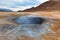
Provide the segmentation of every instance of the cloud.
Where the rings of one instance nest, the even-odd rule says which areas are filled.
[[[13,11],[24,10],[28,8],[35,7],[47,1],[49,1],[49,0],[0,0],[0,6],[3,6],[3,7],[0,7],[1,8],[5,7],[8,8],[12,10],[13,9]],[[15,9],[16,8],[16,9]],[[14,10],[15,9],[15,10]]]

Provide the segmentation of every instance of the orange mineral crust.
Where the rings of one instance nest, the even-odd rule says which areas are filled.
[[[60,40],[60,21],[58,20],[54,20],[53,24],[54,26],[50,28],[53,32],[44,34],[43,36],[42,34],[42,39],[47,40]]]
[[[0,31],[0,40],[37,40],[34,37],[29,37],[29,36],[21,35],[21,36],[18,35],[16,38],[15,35],[12,35],[13,34],[13,31],[12,31],[12,34],[11,31],[8,30],[12,30],[8,28],[9,25],[12,25],[13,28],[14,28],[19,25],[11,19],[21,16],[25,16],[25,15],[35,15],[35,16],[40,16],[40,17],[46,18],[51,20],[51,25],[49,25],[50,26],[49,29],[50,31],[43,34],[42,34],[39,36],[40,39],[39,40],[60,40],[60,0],[50,0],[50,1],[48,1],[38,6],[38,7],[34,8],[32,7],[32,8],[23,11],[23,12],[20,12],[20,10],[18,12],[0,12],[0,29],[1,31]],[[7,27],[8,29],[4,28],[4,27]],[[7,33],[4,32],[8,31]],[[7,34],[7,33],[10,33],[10,34]],[[1,29],[1,28],[3,28]],[[5,31],[5,30],[7,30]],[[9,25],[8,25],[9,24]],[[7,25],[8,25],[8,26]],[[14,26],[13,26],[14,25]],[[2,30],[3,29],[3,30]],[[16,31],[16,30],[15,30]],[[46,30],[47,31],[47,30]],[[21,32],[21,31],[20,32]]]
[[[40,16],[44,17],[49,18],[54,21],[51,21],[52,25],[51,23],[51,27],[48,28],[51,30],[51,31],[44,34],[40,35],[41,40],[60,40],[60,15],[59,17],[60,13],[60,12],[46,12],[40,11],[42,12],[0,12],[0,26],[3,26],[7,24],[11,24],[17,26],[18,24],[14,22],[10,19],[6,21],[5,19],[4,21],[4,18],[8,19],[5,17],[11,17],[9,16],[15,17],[27,15],[31,15]],[[31,37],[24,36],[22,35],[21,37],[19,36],[15,38],[14,37],[15,36],[10,37],[12,36],[7,35],[2,32],[0,32],[0,40],[12,40],[13,37],[15,39],[13,40],[35,40],[35,38]]]

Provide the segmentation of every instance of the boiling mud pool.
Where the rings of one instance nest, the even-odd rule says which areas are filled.
[[[16,40],[18,39],[15,39],[19,37],[20,40],[20,37],[25,36],[27,37],[34,38],[36,40],[41,40],[41,35],[44,34],[49,33],[47,32],[51,32],[53,31],[48,28],[52,26],[51,23],[52,20],[48,18],[44,18],[42,17],[43,18],[39,17],[35,16],[37,17],[33,16],[21,16],[21,17],[13,19],[11,19],[19,25],[17,26],[10,25],[6,24],[9,26],[4,25],[6,26],[1,26],[1,27],[0,31],[1,30],[0,34],[4,33],[2,34],[7,35],[8,38],[6,39],[11,40]],[[23,37],[21,40],[23,40],[25,38]],[[42,23],[38,23],[41,22],[42,21]],[[38,19],[38,20],[37,21],[37,19]],[[39,22],[39,20],[40,20],[40,21]],[[18,21],[19,21],[19,22],[18,23]],[[21,21],[22,21],[22,22],[21,23]],[[24,21],[24,22],[23,23],[23,21]],[[37,24],[36,25],[36,23],[37,23]]]

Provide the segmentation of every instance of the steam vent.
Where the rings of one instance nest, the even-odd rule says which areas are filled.
[[[60,0],[0,0],[0,40],[60,40]]]

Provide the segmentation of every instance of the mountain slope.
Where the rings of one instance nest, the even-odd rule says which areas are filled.
[[[47,2],[46,2],[42,4],[35,8],[34,7],[23,11],[24,12],[31,12],[42,11],[51,11],[58,10],[59,9],[60,11],[59,6],[60,8],[60,3],[55,1],[49,1]],[[20,11],[21,10],[17,11],[20,12]],[[58,8],[58,9],[57,10],[57,8]]]

